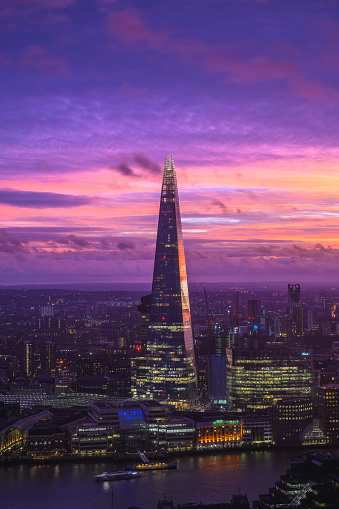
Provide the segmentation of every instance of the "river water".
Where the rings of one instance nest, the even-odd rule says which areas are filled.
[[[94,476],[105,471],[122,470],[126,465],[116,465],[107,461],[51,464],[39,465],[18,464],[0,468],[0,509],[112,509],[112,487],[113,489],[113,509],[127,509],[131,506],[137,506],[143,509],[156,509],[158,500],[166,497],[177,503],[185,503],[189,501],[207,502],[230,502],[233,493],[246,493],[251,502],[256,499],[260,493],[266,493],[286,470],[290,465],[291,457],[302,453],[301,449],[236,452],[222,454],[182,457],[178,458],[178,469],[144,472],[140,478],[111,482],[97,483],[93,480]]]

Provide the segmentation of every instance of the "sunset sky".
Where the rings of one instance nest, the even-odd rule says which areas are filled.
[[[339,282],[339,1],[329,0],[0,0],[1,65],[0,202],[0,284],[84,282],[150,282],[152,277],[164,154],[173,153],[177,174],[189,282],[230,281]]]

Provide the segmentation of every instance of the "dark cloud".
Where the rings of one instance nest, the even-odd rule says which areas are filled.
[[[42,233],[53,234],[57,233],[80,232],[78,231],[85,232],[97,232],[106,231],[108,228],[96,227],[98,226],[93,227],[73,226],[66,225],[62,226],[50,226],[46,225],[44,226],[38,226],[32,227],[34,226],[14,227],[8,228],[7,231],[14,233],[27,234],[38,233],[38,234]]]
[[[241,193],[245,195],[249,198],[258,202],[259,198],[256,193],[251,190],[245,189],[238,189],[235,191]]]
[[[206,274],[213,276],[223,275],[225,281],[254,281],[273,280],[288,280],[292,277],[305,281],[339,281],[338,263],[339,259],[339,249],[334,249],[315,246],[304,248],[297,245],[292,245],[283,247],[266,245],[258,247],[249,245],[243,248],[233,248],[229,246],[222,250],[213,248],[204,251],[203,258],[201,251],[193,248],[187,250],[186,256],[189,273],[194,275],[197,281],[201,281],[201,275]],[[205,256],[209,260],[206,264]]]
[[[135,177],[137,176],[132,168],[130,167],[125,163],[120,163],[116,168],[112,167],[110,168],[115,169],[118,171],[123,175],[127,176],[131,176]]]
[[[82,237],[72,234],[65,237],[58,238],[51,241],[41,241],[40,251],[42,252],[47,247],[51,245],[59,251],[62,246],[64,246],[69,250],[75,251],[79,250],[80,251],[87,250],[87,253],[97,254],[101,257],[101,252],[109,250],[112,256],[114,251],[117,253],[121,251],[132,251],[136,249],[136,245],[133,241],[124,239],[123,240],[112,237],[105,237],[99,238],[91,236],[86,237]],[[142,257],[141,253],[143,248],[147,247],[147,245],[143,245],[140,252],[137,253]]]
[[[127,241],[122,241],[117,244],[118,249],[123,251],[126,250],[134,250],[135,248],[135,244],[133,242],[129,241],[125,240]]]
[[[69,235],[67,238],[55,240],[55,243],[63,245],[70,245],[74,247],[82,249],[83,248],[89,247],[90,243],[90,242],[83,238],[79,237],[75,235]]]
[[[94,199],[84,196],[77,196],[45,192],[21,191],[9,188],[2,188],[0,191],[0,203],[12,206],[38,209],[47,208],[69,208],[81,206],[91,203]]]
[[[334,261],[339,259],[339,249],[334,249],[330,247],[326,248],[319,244],[306,247],[295,244],[281,246],[268,244],[264,245],[249,244],[248,246],[239,248],[240,247],[225,247],[224,254],[227,258],[239,258],[243,259],[260,258],[272,258],[289,261],[289,263],[296,259],[320,260],[329,262],[330,261]]]
[[[0,229],[0,252],[14,254],[21,254],[26,251],[26,247],[27,241],[21,241],[17,238],[8,233],[5,229]]]
[[[141,153],[136,153],[134,156],[135,162],[143,169],[149,172],[154,174],[158,174],[162,172],[162,169],[160,165],[143,154]]]
[[[229,210],[227,208],[224,204],[224,203],[219,200],[216,199],[212,201],[212,205],[214,205],[218,207],[222,210],[223,213],[225,213]]]
[[[162,173],[162,169],[160,165],[142,153],[135,153],[128,158],[131,162],[138,165],[141,170],[153,175]],[[135,169],[131,168],[133,167],[125,161],[123,161],[116,166],[111,164],[110,168],[119,172],[125,176],[137,177],[141,177],[141,174],[137,173]]]
[[[110,239],[105,238],[101,238],[103,239],[100,239],[100,244],[102,249],[107,250],[109,249],[111,244]]]

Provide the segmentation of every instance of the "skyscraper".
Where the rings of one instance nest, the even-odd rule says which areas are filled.
[[[186,269],[176,176],[174,164],[172,155],[169,161],[166,155],[162,184],[157,239],[154,268],[147,348],[146,348],[149,371],[148,395],[155,399],[167,399],[176,403],[192,401],[196,398],[196,370]]]
[[[300,284],[288,284],[288,305],[287,312],[292,318],[292,334],[301,335],[303,334],[303,309],[299,307],[299,303],[301,294],[300,288]]]

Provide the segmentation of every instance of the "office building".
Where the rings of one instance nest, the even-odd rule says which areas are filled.
[[[321,422],[323,429],[331,444],[339,444],[339,385],[335,384],[329,384],[316,388],[316,413]]]
[[[300,397],[310,397],[313,378],[311,356],[309,352],[285,348],[278,349],[227,349],[227,360],[226,379],[227,401],[229,408],[247,410],[262,410],[276,405],[278,401],[285,398]]]
[[[267,446],[271,445],[273,440],[272,435],[272,419],[270,415],[257,413],[251,413],[242,417],[242,441],[243,445]]]
[[[293,398],[289,399],[285,399],[278,402],[275,411],[273,425],[274,439],[276,444],[281,445],[287,444],[290,445],[300,445],[301,443],[300,435],[313,420],[313,400],[310,398]]]

